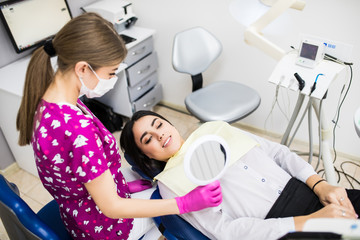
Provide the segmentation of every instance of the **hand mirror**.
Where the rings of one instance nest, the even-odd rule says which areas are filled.
[[[185,155],[184,162],[184,168],[186,176],[188,177],[190,181],[198,185],[205,185],[214,181],[220,178],[224,173],[228,165],[230,152],[227,144],[224,139],[216,135],[205,135],[196,140],[189,148]]]

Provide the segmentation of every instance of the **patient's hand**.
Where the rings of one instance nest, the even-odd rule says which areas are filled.
[[[330,204],[334,204],[342,206],[348,208],[355,215],[355,211],[352,204],[347,195],[345,188],[331,185],[325,182],[321,184],[316,188],[315,187],[315,192],[321,202],[324,206],[326,206]]]
[[[332,203],[327,205],[321,209],[311,214],[310,213],[310,218],[342,218],[355,219],[357,218],[357,214],[351,209],[347,208],[347,207]]]
[[[341,205],[331,203],[327,205],[321,209],[311,214],[304,216],[300,216],[294,217],[295,229],[298,231],[302,231],[304,225],[306,221],[312,218],[338,218],[355,219],[358,217],[354,211],[353,210]]]

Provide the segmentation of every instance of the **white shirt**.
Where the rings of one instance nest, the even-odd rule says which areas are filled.
[[[199,211],[181,215],[184,219],[211,239],[231,240],[238,239],[248,239],[265,240],[277,239],[287,233],[295,230],[293,217],[263,220],[267,214],[291,177],[295,177],[305,183],[307,178],[316,173],[310,164],[291,151],[285,146],[267,140],[249,133],[243,132],[257,141],[261,145],[255,147],[243,156],[236,163],[229,167],[223,176],[220,180],[222,189],[223,199],[221,206],[222,210],[215,210],[219,208],[210,208]],[[165,199],[173,198],[177,196],[161,182],[159,182],[160,195]]]

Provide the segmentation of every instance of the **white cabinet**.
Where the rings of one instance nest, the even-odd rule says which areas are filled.
[[[36,169],[33,151],[29,145],[23,146],[18,146],[18,132],[16,129],[16,117],[21,101],[25,77],[27,66],[30,60],[30,56],[27,56],[16,61],[0,69],[0,127],[2,130],[8,145],[19,167],[36,176],[37,176],[37,169]]]
[[[157,76],[158,61],[156,52],[154,51],[153,38],[154,31],[150,29],[142,28],[134,26],[120,33],[136,40],[127,44],[128,54],[123,63],[125,71],[121,71],[118,75],[119,79],[114,88],[98,100],[112,107],[115,112],[124,116],[131,117],[133,113],[139,110],[149,110],[161,100],[163,96],[161,84],[158,83],[158,74]]]

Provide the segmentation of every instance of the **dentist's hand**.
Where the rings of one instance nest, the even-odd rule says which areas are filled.
[[[143,191],[152,187],[152,185],[150,181],[142,179],[138,179],[140,180],[131,181],[133,182],[128,182],[128,185],[130,193],[136,193],[142,191]]]
[[[217,180],[205,186],[200,186],[196,188],[184,196],[175,198],[180,212],[180,214],[201,210],[205,208],[217,206],[221,204],[222,200],[222,195],[220,182]]]

